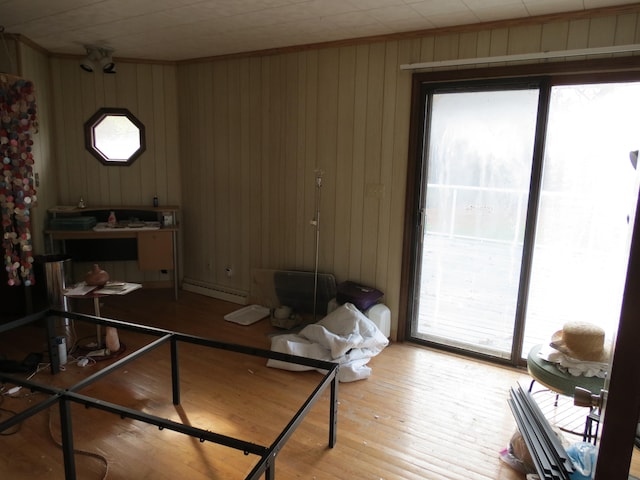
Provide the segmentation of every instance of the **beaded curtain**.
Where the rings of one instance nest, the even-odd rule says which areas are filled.
[[[34,283],[33,264],[34,259],[32,249],[30,223],[31,208],[36,205],[36,194],[33,177],[32,133],[37,132],[36,108],[33,82],[8,75],[0,74],[0,156],[2,171],[0,178],[0,206],[3,233],[2,242],[4,262],[9,285],[30,285]]]

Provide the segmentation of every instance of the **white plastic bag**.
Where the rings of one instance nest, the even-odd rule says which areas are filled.
[[[597,449],[593,444],[586,442],[578,442],[569,446],[566,450],[569,457],[572,461],[575,471],[570,476],[570,480],[591,480],[595,473],[597,457]]]

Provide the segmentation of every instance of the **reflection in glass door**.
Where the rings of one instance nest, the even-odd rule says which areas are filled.
[[[528,352],[534,345],[546,342],[565,322],[579,320],[600,325],[611,339],[615,334],[619,319],[629,251],[629,234],[638,192],[636,167],[633,156],[640,146],[640,130],[638,126],[636,109],[629,106],[640,105],[640,83],[554,86],[551,91],[543,173],[527,304],[523,353]]]
[[[412,337],[509,359],[512,346],[527,206],[531,173],[539,93],[537,87],[496,91],[436,92],[430,98],[430,123],[426,151],[425,221],[417,312],[412,327]]]
[[[638,196],[637,152],[640,142],[635,110],[629,106],[640,104],[640,83],[513,87],[506,89],[427,91],[420,208],[423,213],[423,231],[418,242],[413,284],[413,304],[410,336],[415,339],[514,361],[514,353],[524,358],[533,345],[545,342],[569,320],[585,320],[602,326],[611,338],[617,328],[628,255],[629,218]]]

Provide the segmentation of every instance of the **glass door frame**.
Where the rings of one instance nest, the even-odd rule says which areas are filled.
[[[432,100],[435,95],[447,94],[520,91],[534,90],[538,92],[538,98],[535,129],[532,140],[533,144],[532,158],[526,209],[527,214],[524,224],[524,233],[520,271],[518,282],[518,295],[516,302],[509,362],[521,355],[521,347],[524,334],[524,316],[526,312],[526,302],[528,290],[534,238],[542,175],[543,141],[545,137],[548,114],[548,108],[551,85],[548,77],[529,77],[517,79],[503,79],[448,83],[424,83],[420,85],[421,102],[425,112],[423,117],[425,142],[420,153],[420,178],[426,182],[429,165],[428,154],[429,150],[430,122],[433,115]],[[424,238],[427,187],[420,184],[419,204],[421,237],[417,238],[414,252],[415,264],[411,285],[413,301],[410,306],[410,317],[413,323],[418,323],[418,311],[420,300],[420,272],[424,247],[421,242]],[[418,338],[410,333],[414,328],[411,324],[408,332],[409,338],[413,341],[472,356],[486,357],[499,362],[501,356],[467,350],[463,347],[442,344],[436,341]]]
[[[521,346],[524,333],[524,319],[529,282],[534,238],[542,175],[543,146],[546,130],[551,82],[549,77],[527,77],[511,79],[497,79],[448,82],[419,82],[419,95],[417,107],[425,114],[420,116],[418,131],[423,138],[415,155],[416,159],[414,185],[416,196],[417,226],[411,251],[411,276],[408,282],[409,290],[407,310],[408,322],[406,326],[405,339],[411,341],[470,356],[489,359],[498,363],[518,364],[518,360],[522,354]],[[517,90],[519,89],[537,89],[539,93],[535,132],[527,204],[522,255],[510,358],[505,360],[499,357],[471,351],[456,347],[426,340],[418,339],[411,335],[411,323],[417,314],[420,288],[418,284],[422,262],[425,211],[427,188],[421,188],[426,181],[428,165],[427,153],[429,149],[427,132],[429,132],[432,109],[431,101],[432,95],[439,93],[497,91]]]
[[[563,79],[567,83],[589,83],[600,77],[602,82],[640,81],[640,64],[636,55],[594,60],[580,60],[485,68],[419,73],[413,74],[411,97],[411,117],[409,135],[406,194],[398,320],[398,337],[400,341],[406,340],[409,332],[410,278],[415,265],[414,250],[416,235],[420,234],[420,219],[416,201],[422,180],[417,169],[424,125],[420,103],[420,85],[425,82],[437,82],[474,79],[553,75],[555,85],[562,85]],[[635,393],[640,391],[640,368],[637,361],[637,346],[640,342],[640,325],[637,321],[637,313],[640,309],[640,297],[636,293],[640,288],[640,208],[637,208],[618,333],[615,346],[606,406],[601,421],[602,430],[595,476],[594,480],[627,480],[634,446],[633,439],[640,408]],[[527,363],[516,359],[512,364],[523,366]]]
[[[522,357],[521,347],[524,334],[524,317],[533,249],[533,243],[542,175],[542,160],[548,113],[549,98],[552,86],[571,84],[640,81],[640,67],[636,57],[620,57],[601,60],[575,61],[464,70],[415,73],[412,80],[412,97],[407,178],[403,258],[400,291],[400,308],[398,322],[398,339],[406,340],[489,360],[494,362],[517,366],[525,366],[526,362]],[[415,310],[414,294],[416,287],[413,283],[420,265],[421,241],[424,231],[422,206],[426,203],[422,186],[426,176],[423,154],[427,148],[424,133],[429,121],[426,90],[436,87],[440,88],[450,84],[468,84],[470,88],[480,85],[519,83],[525,82],[536,83],[540,88],[540,99],[531,178],[521,272],[511,358],[506,360],[495,357],[461,351],[457,349],[421,341],[411,338],[411,320]]]

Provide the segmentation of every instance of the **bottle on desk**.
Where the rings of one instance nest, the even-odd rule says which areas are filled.
[[[117,220],[114,211],[111,211],[108,218],[108,225],[111,227],[115,227],[117,223]]]

